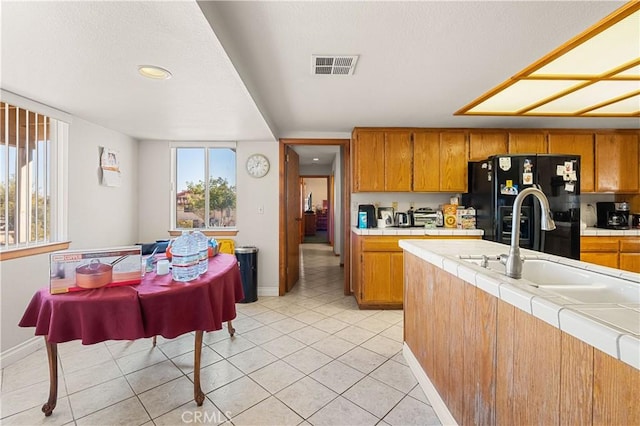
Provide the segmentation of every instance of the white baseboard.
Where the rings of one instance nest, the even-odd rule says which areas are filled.
[[[0,367],[4,368],[20,360],[42,348],[46,345],[42,336],[34,336],[28,340],[1,353],[0,354]]]
[[[258,287],[258,296],[279,296],[279,288],[277,287]]]
[[[432,383],[429,379],[411,350],[405,342],[403,345],[403,355],[415,377],[418,381],[421,387],[439,419],[443,425],[457,425],[457,423]]]

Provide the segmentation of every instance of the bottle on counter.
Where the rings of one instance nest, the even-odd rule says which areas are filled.
[[[207,238],[201,231],[197,230],[192,233],[193,238],[196,242],[198,250],[199,259],[198,266],[198,271],[199,275],[206,273],[208,269],[208,252],[209,246]]]
[[[436,213],[436,227],[443,227],[444,225],[444,218],[443,211],[441,210],[437,210]]]
[[[199,254],[197,244],[194,237],[190,236],[187,231],[183,231],[181,236],[177,237],[171,246],[172,262],[172,276],[175,281],[184,282],[190,281],[197,278],[199,274],[198,272]]]

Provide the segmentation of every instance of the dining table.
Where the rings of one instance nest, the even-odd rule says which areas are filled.
[[[235,331],[231,322],[236,316],[236,303],[242,302],[244,295],[239,266],[235,255],[222,253],[209,258],[207,271],[192,281],[182,282],[173,280],[171,273],[159,275],[155,272],[147,272],[137,285],[108,287],[58,294],[51,294],[48,287],[43,287],[34,294],[19,323],[20,327],[35,327],[35,335],[44,336],[48,359],[50,384],[48,401],[42,407],[45,416],[50,416],[56,406],[58,381],[57,360],[57,344],[79,339],[85,346],[111,340],[134,340],[142,338],[153,338],[154,346],[156,336],[172,339],[186,333],[195,332],[194,351],[194,400],[200,407],[205,399],[200,384],[200,367],[203,333],[222,329],[224,321],[232,337]]]

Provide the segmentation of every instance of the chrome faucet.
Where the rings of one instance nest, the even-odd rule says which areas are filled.
[[[511,244],[508,255],[501,255],[500,260],[505,266],[505,272],[508,277],[520,279],[522,275],[522,267],[523,261],[520,254],[519,241],[520,232],[521,210],[523,200],[529,195],[533,195],[538,199],[541,209],[541,230],[550,231],[556,228],[555,224],[552,218],[548,200],[543,192],[538,187],[530,187],[521,191],[514,200],[512,215]]]

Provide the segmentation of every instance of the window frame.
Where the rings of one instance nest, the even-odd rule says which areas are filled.
[[[222,235],[236,235],[238,231],[237,224],[237,207],[236,210],[236,225],[228,227],[212,227],[208,226],[208,221],[205,221],[206,226],[203,228],[178,228],[177,225],[177,158],[177,149],[181,148],[198,149],[205,149],[205,174],[207,183],[209,174],[208,153],[208,149],[232,149],[236,152],[235,172],[236,202],[237,204],[237,176],[238,172],[237,149],[237,143],[233,141],[228,141],[192,142],[186,141],[184,142],[171,142],[169,145],[170,149],[171,173],[171,208],[169,232],[172,236],[179,235],[184,230],[193,230],[197,229],[209,236]],[[208,210],[209,202],[209,191],[205,191],[205,204]]]
[[[0,88],[0,100],[9,105],[31,112],[46,116],[50,119],[50,152],[48,178],[50,189],[50,231],[48,239],[41,241],[29,241],[8,246],[0,246],[0,261],[39,254],[68,248],[68,161],[69,129],[72,122],[72,116],[48,106]]]

